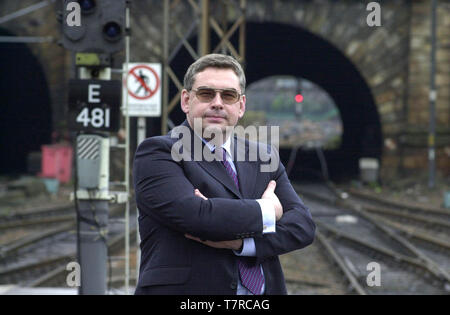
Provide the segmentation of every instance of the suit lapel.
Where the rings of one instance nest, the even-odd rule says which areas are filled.
[[[249,149],[244,140],[234,136],[232,139],[231,147],[234,153],[234,163],[237,173],[240,191],[236,187],[231,177],[230,177],[221,161],[211,161],[213,162],[201,161],[197,162],[205,170],[225,186],[239,198],[242,199],[252,197],[255,187],[258,169],[257,168],[258,163],[254,162],[245,161],[248,156]],[[244,157],[244,161],[238,161],[237,156]],[[241,152],[239,156],[237,149],[241,150],[244,149],[245,153]]]
[[[215,178],[232,192],[239,198],[243,199],[241,192],[237,189],[233,181],[233,180],[227,172],[221,161],[214,161],[210,162],[204,161],[198,161],[197,163],[206,171]]]
[[[182,124],[182,126],[188,127],[190,131],[190,145],[188,149],[183,146],[183,150],[186,150],[191,157],[191,161],[195,161],[197,163],[207,172],[226,187],[232,192],[239,198],[241,199],[243,198],[241,193],[236,187],[234,183],[232,178],[228,174],[222,162],[220,161],[213,161],[209,162],[202,159],[202,153],[205,145],[201,139],[197,136],[196,136],[186,119]],[[201,152],[197,152],[197,154],[194,154],[194,150],[201,150]],[[200,157],[200,161],[195,158]]]

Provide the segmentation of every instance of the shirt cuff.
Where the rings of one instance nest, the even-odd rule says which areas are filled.
[[[240,256],[256,256],[256,248],[255,243],[253,238],[247,238],[243,239],[243,247],[241,252],[238,252],[234,250],[235,255]]]
[[[257,199],[256,201],[259,203],[261,210],[263,222],[263,229],[262,233],[264,234],[269,233],[275,233],[276,231],[276,221],[275,210],[273,205],[271,201],[263,199]]]

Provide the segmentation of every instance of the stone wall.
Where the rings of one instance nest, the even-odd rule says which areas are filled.
[[[367,84],[370,88],[378,110],[382,127],[383,138],[397,143],[403,129],[405,121],[405,110],[407,106],[408,80],[408,60],[410,36],[410,1],[391,1],[381,5],[381,27],[368,27],[367,22],[367,17],[370,12],[366,10],[366,4],[362,1],[270,1],[266,1],[249,1],[247,12],[248,21],[273,21],[283,23],[287,22],[307,30],[327,40],[340,50],[354,65],[365,79]],[[382,159],[383,178],[396,173],[391,170],[397,170],[400,164],[398,151],[385,148]]]
[[[274,22],[287,24],[304,29],[332,43],[352,62],[362,75],[370,88],[377,107],[382,125],[383,138],[386,144],[382,157],[383,175],[388,176],[400,171],[427,169],[427,136],[429,120],[429,103],[428,96],[430,77],[430,0],[413,0],[381,1],[382,27],[368,27],[366,5],[369,1],[344,0],[340,1],[324,0],[299,1],[295,0],[247,0],[247,22]],[[438,90],[436,107],[437,119],[436,157],[439,170],[446,174],[450,174],[450,74],[448,70],[450,65],[450,1],[439,1],[438,16],[438,40],[436,81]],[[131,20],[132,33],[131,42],[131,60],[156,62],[161,60],[162,44],[162,0],[137,1],[132,3]],[[64,128],[66,116],[67,82],[72,72],[70,53],[54,43],[28,44],[43,66],[50,89],[55,129]],[[50,36],[60,38],[60,26],[56,20],[56,14],[61,2],[56,0],[52,5],[6,23],[0,25],[19,36]],[[186,32],[194,20],[195,12],[185,1],[178,1],[178,5],[171,8],[171,15],[181,33]],[[3,15],[37,3],[31,0],[17,1],[0,1],[0,11]],[[237,10],[231,6],[225,13],[217,2],[212,2],[212,11],[219,21],[223,17],[234,22]],[[172,30],[170,44],[172,48],[180,41]],[[116,56],[116,64],[122,63],[123,53]]]
[[[422,169],[428,165],[427,151],[430,105],[429,97],[431,62],[431,1],[412,1],[410,30],[411,34],[409,65],[408,90],[409,88],[408,99],[405,109],[406,114],[401,146],[403,147],[402,162],[401,166],[405,169]],[[436,109],[436,162],[438,169],[442,171],[444,176],[450,174],[450,127],[450,74],[448,70],[450,66],[450,1],[438,1],[437,22],[436,81],[437,94]]]

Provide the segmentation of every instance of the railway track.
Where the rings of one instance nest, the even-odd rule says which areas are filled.
[[[31,225],[44,224],[63,221],[69,218],[75,218],[75,210],[73,202],[63,203],[54,205],[50,205],[32,208],[20,211],[15,211],[10,214],[5,214],[0,216],[0,230],[22,227]],[[62,219],[56,219],[54,218],[64,218]]]
[[[427,228],[420,222],[420,228],[405,224],[373,209],[379,207],[388,208],[392,211],[403,211],[403,215],[416,216],[425,216],[427,210],[418,209],[408,210],[388,204],[377,205],[358,196],[358,201],[331,186],[310,187],[294,185],[311,210],[318,227],[316,240],[310,247],[281,257],[289,294],[448,294],[450,290],[450,244],[444,237],[449,235],[445,229],[446,214],[433,211],[434,215],[440,216],[440,228],[432,227]],[[46,211],[31,211],[7,218],[0,218],[1,231],[11,231],[35,227],[40,228],[43,221],[55,217],[67,216],[66,220],[57,221],[45,225],[50,227],[44,231],[35,230],[0,247],[0,284],[12,283],[30,287],[41,286],[65,286],[66,267],[68,263],[76,260],[76,241],[74,216],[68,217],[69,209]],[[123,228],[111,228],[108,238],[109,255],[121,250],[124,238]],[[376,263],[380,266],[381,286],[372,286],[368,285],[369,263]],[[120,278],[112,277],[109,282],[123,283]],[[135,235],[136,231],[134,226],[129,235]],[[29,221],[25,226],[21,220]]]
[[[360,286],[351,271],[340,257],[331,244],[319,230],[316,230],[316,238],[313,244],[304,249],[280,256],[280,258],[284,273],[288,294],[301,295],[323,295],[343,295],[354,294],[365,295],[366,293]]]
[[[56,268],[48,271],[33,279],[27,282],[27,287],[54,286],[65,286],[67,274],[66,266],[68,262],[76,261],[76,252],[72,252],[71,254],[65,255],[62,263],[58,263]],[[125,237],[125,233],[119,233],[111,237],[110,236],[107,243],[109,256],[119,252],[123,247]],[[116,283],[121,285],[124,283],[122,278],[118,279],[114,278],[109,278],[108,281],[112,284]],[[136,227],[132,227],[130,230],[130,238],[136,234]],[[44,260],[43,265],[48,264]],[[53,263],[50,261],[47,262],[51,265]]]
[[[405,211],[409,213],[430,216],[434,217],[438,219],[444,219],[448,220],[450,217],[450,210],[424,205],[418,205],[414,203],[400,202],[399,201],[387,200],[372,194],[366,192],[362,192],[358,190],[353,188],[349,188],[348,192],[351,196],[351,198],[365,204],[375,204],[396,210]]]
[[[13,241],[5,243],[0,247],[0,284],[15,284],[20,286],[33,287],[52,284],[65,287],[65,279],[67,275],[66,266],[69,262],[76,261],[76,222],[75,217],[64,214],[66,220],[51,220],[55,217],[60,218],[63,210],[54,208],[50,209],[41,209],[30,211],[5,219],[2,223],[8,222],[4,226],[4,230],[8,231],[19,229],[22,233],[22,237],[18,238]],[[108,226],[108,252],[110,256],[121,248],[125,237],[122,219],[118,218],[123,212],[123,205],[113,205],[110,209],[110,218]],[[41,225],[43,220],[52,221],[52,226],[43,230],[34,228]],[[136,226],[129,231],[131,236],[136,233]],[[31,231],[22,231],[24,226]],[[131,217],[130,222],[134,223],[135,218]],[[28,223],[23,225],[22,220]]]
[[[363,294],[415,294],[419,293],[430,294],[448,294],[450,290],[450,259],[448,242],[431,234],[426,234],[392,221],[372,211],[366,210],[367,205],[375,209],[376,206],[367,202],[357,202],[351,199],[333,186],[304,186],[294,185],[311,210],[318,227],[317,239],[328,252],[328,256],[332,258],[343,274],[347,283],[351,286],[354,293]],[[367,268],[370,263],[377,263],[381,269],[381,276],[384,280],[383,285],[379,286],[369,286],[367,281],[369,272]],[[414,209],[414,215],[423,209]],[[446,213],[438,215],[445,217]],[[441,223],[446,223],[443,218]]]
[[[64,224],[73,223],[75,222],[75,209],[73,203],[61,203],[54,205],[48,205],[44,207],[33,208],[21,211],[15,211],[10,214],[5,214],[0,216],[0,259],[6,254],[15,248],[20,248],[38,238],[39,234],[43,233],[43,228],[53,230]]]
[[[387,219],[387,222],[397,223],[411,231],[413,230],[421,234],[429,235],[432,237],[443,239],[450,244],[450,211],[446,209],[438,208],[425,205],[420,205],[383,199],[365,192],[361,192],[351,188],[347,191],[350,193],[349,198],[352,201],[362,205],[365,211],[369,212],[381,218]]]

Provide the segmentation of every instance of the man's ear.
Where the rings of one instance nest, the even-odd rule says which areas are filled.
[[[239,116],[238,116],[240,120],[242,118],[245,112],[246,106],[246,99],[245,95],[242,95],[240,102]]]
[[[184,113],[188,114],[189,112],[189,96],[190,98],[189,92],[185,89],[183,89],[181,93],[181,108]]]

